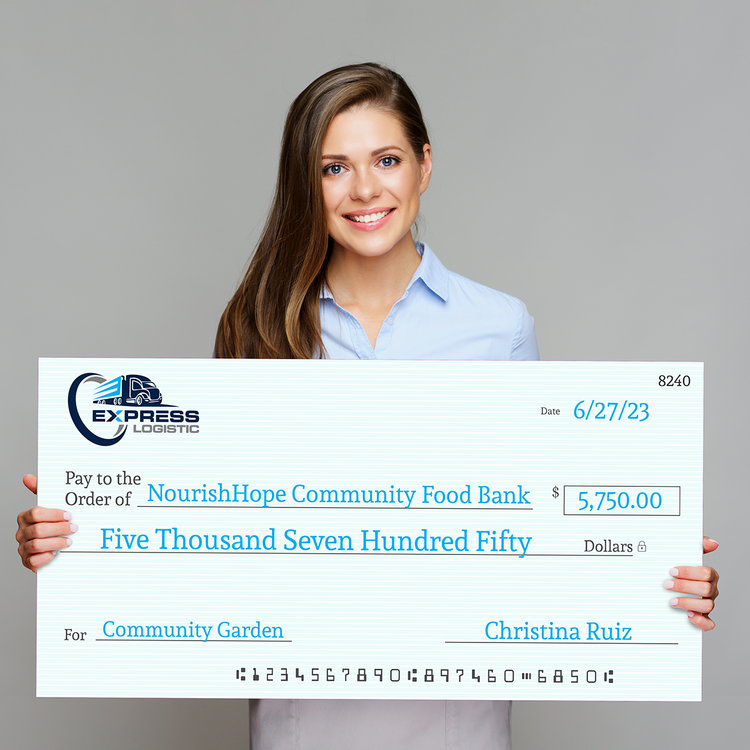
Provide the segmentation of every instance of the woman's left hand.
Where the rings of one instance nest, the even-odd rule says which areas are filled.
[[[665,582],[664,587],[676,593],[680,593],[696,595],[702,598],[686,597],[673,598],[669,601],[672,606],[687,610],[687,614],[691,622],[703,631],[711,631],[716,625],[708,615],[714,608],[714,601],[719,594],[717,586],[719,576],[714,568],[703,566],[694,567],[683,566],[672,568],[669,572],[673,579]],[[703,552],[708,553],[714,551],[718,546],[718,542],[703,536]]]

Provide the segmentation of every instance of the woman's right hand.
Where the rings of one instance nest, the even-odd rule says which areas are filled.
[[[71,512],[36,506],[18,515],[18,530],[16,537],[18,543],[18,551],[24,566],[36,573],[41,566],[51,561],[58,550],[66,548],[72,544],[72,540],[65,535],[74,533],[78,530],[78,526],[69,522],[72,517]],[[37,477],[32,475],[23,476],[23,484],[36,495],[37,489]]]

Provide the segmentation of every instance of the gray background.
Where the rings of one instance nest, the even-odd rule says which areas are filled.
[[[705,529],[723,545],[709,560],[724,574],[716,631],[704,638],[704,699],[702,704],[517,703],[514,710],[515,748],[658,748],[719,742],[722,747],[741,746],[748,699],[747,588],[743,557],[748,504],[741,472],[748,453],[746,399],[750,142],[750,5],[745,0],[590,2],[335,2],[264,4],[243,1],[72,0],[66,2],[3,0],[0,11],[0,214],[2,345],[2,582],[2,744],[65,748],[160,748],[245,747],[247,738],[245,702],[34,699],[34,579],[19,563],[12,538],[16,513],[32,504],[19,479],[35,469],[37,356],[209,357],[217,321],[255,244],[273,188],[281,126],[290,100],[318,74],[343,63],[372,60],[392,65],[414,86],[431,128],[436,163],[433,182],[423,201],[421,235],[451,269],[520,297],[535,317],[542,358],[568,360],[698,360],[706,362]]]

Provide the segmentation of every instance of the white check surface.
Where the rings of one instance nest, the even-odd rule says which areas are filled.
[[[38,574],[38,696],[244,697],[631,700],[700,700],[701,636],[662,587],[671,566],[701,563],[703,367],[694,363],[409,362],[42,359],[39,390],[39,504],[70,510],[80,528],[71,546]],[[99,446],[83,433],[110,440],[124,427],[119,443]]]

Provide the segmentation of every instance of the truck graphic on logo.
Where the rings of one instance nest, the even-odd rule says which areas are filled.
[[[111,379],[95,389],[93,396],[94,402],[100,404],[123,405],[161,405],[163,397],[158,387],[147,377],[135,374],[128,374]]]

